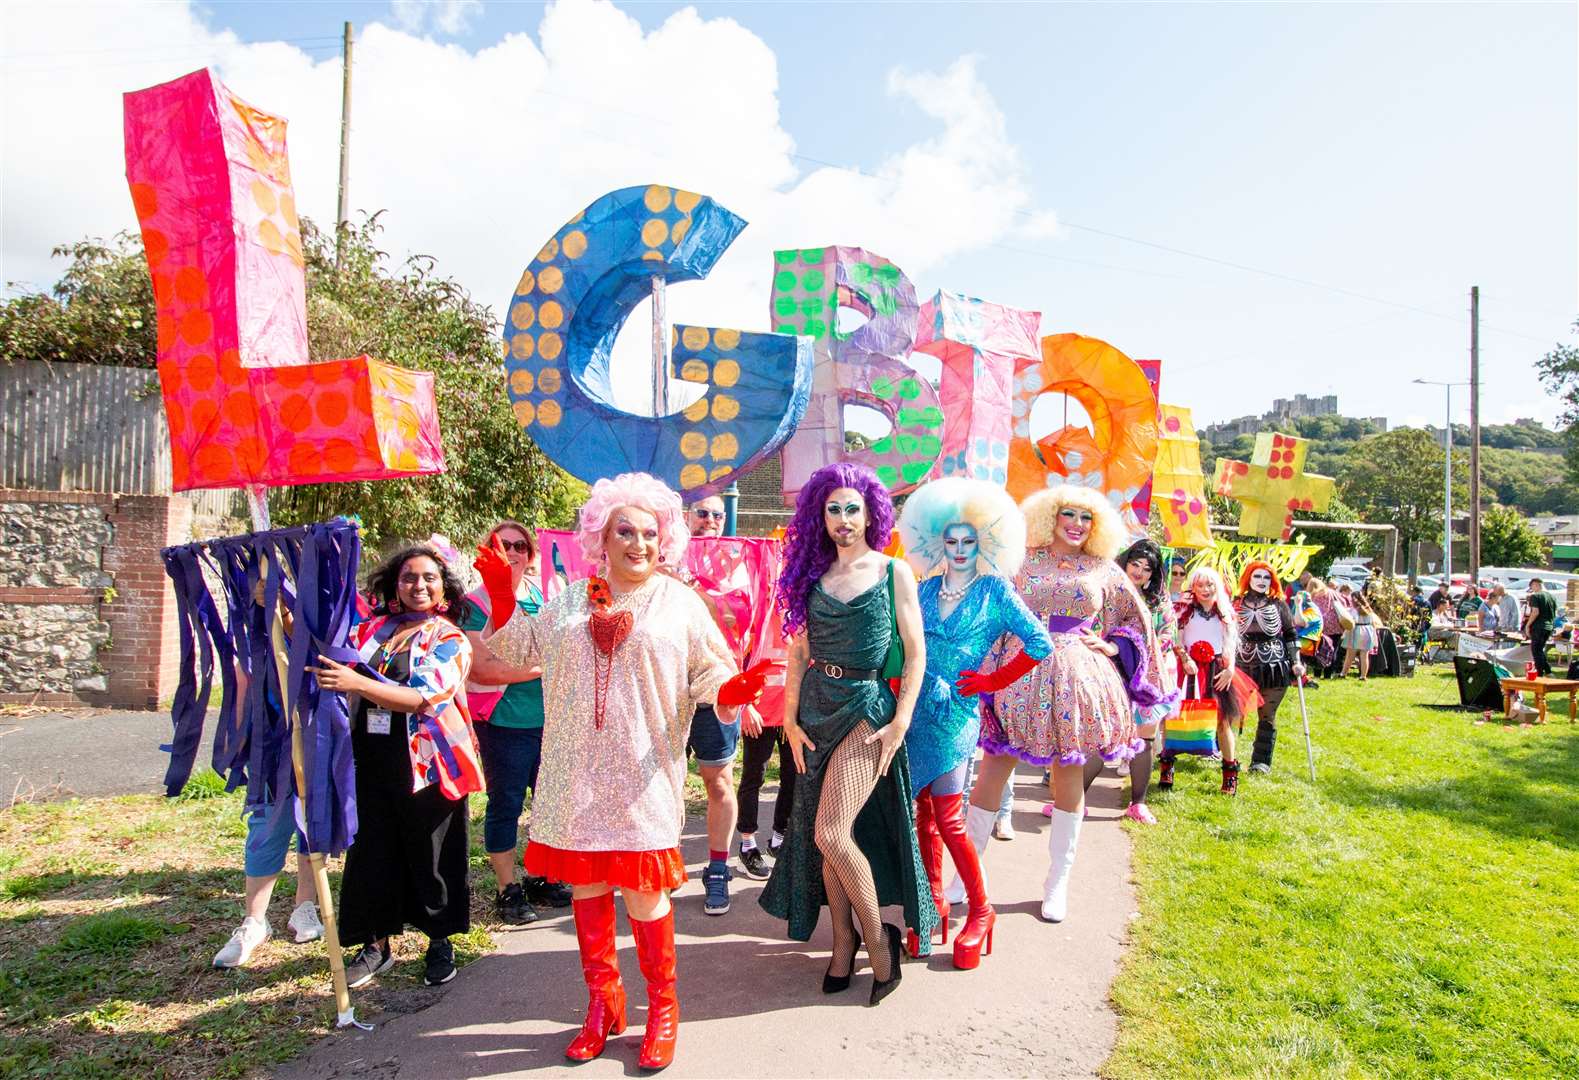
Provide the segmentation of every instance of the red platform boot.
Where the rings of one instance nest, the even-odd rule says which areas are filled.
[[[924,793],[915,800],[915,822],[920,858],[927,876],[933,900],[938,912],[942,944],[948,944],[949,905],[943,894],[942,872],[943,842],[934,819],[931,799]],[[921,954],[921,943],[915,928],[910,928],[906,935],[906,951],[911,958],[919,958]]]
[[[581,1032],[566,1048],[565,1057],[578,1061],[592,1060],[602,1054],[608,1035],[622,1033],[626,1027],[626,1003],[616,958],[615,906],[613,893],[609,892],[595,898],[574,900],[572,906],[584,977],[589,991],[589,1005]]]
[[[675,1052],[679,1014],[676,979],[676,960],[674,940],[673,912],[672,907],[662,917],[648,921],[631,920],[637,947],[640,968],[647,983],[648,1011],[646,1027],[638,1062],[643,1069],[662,1070],[672,1062]]]
[[[984,945],[986,954],[991,955],[995,913],[987,899],[984,877],[976,850],[966,830],[962,812],[963,794],[932,796],[933,818],[966,889],[968,905],[967,919],[956,938],[953,955],[954,965],[961,969],[973,969],[979,965]]]

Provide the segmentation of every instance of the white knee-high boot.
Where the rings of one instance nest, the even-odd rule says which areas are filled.
[[[966,831],[979,856],[985,852],[997,811],[984,809],[969,803],[965,821]],[[945,891],[945,897],[950,904],[963,902],[966,898],[966,888],[957,871]],[[985,885],[985,868],[983,864],[983,881]]]
[[[1067,896],[1069,876],[1074,863],[1083,814],[1071,813],[1055,808],[1052,815],[1049,842],[1050,867],[1044,885],[1044,898],[1041,910],[1042,919],[1051,922],[1062,922],[1067,915]]]

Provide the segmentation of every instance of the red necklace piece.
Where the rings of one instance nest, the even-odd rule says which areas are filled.
[[[613,597],[607,581],[594,577],[588,580],[587,593],[590,610],[588,628],[594,647],[594,718],[595,730],[601,730],[604,724],[609,686],[612,673],[612,655],[628,637],[633,627],[633,616],[630,610],[612,611]]]

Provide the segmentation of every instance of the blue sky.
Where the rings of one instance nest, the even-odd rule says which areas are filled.
[[[731,19],[769,48],[777,63],[777,123],[793,142],[797,180],[829,163],[872,172],[938,134],[938,119],[892,92],[889,71],[942,72],[966,55],[1000,115],[1022,200],[984,227],[981,242],[941,244],[913,275],[924,294],[939,286],[1043,311],[1043,333],[1072,330],[1104,338],[1136,357],[1162,357],[1164,398],[1192,406],[1201,423],[1257,411],[1294,392],[1337,393],[1344,413],[1440,422],[1442,391],[1410,384],[1411,378],[1467,378],[1467,289],[1482,286],[1484,420],[1555,413],[1534,376],[1533,363],[1579,314],[1578,120],[1574,87],[1576,16],[1573,4],[1373,5],[706,3],[619,3],[649,33],[689,6],[705,20]],[[292,40],[327,75],[341,21],[385,25],[477,54],[512,34],[538,35],[545,4],[490,2],[479,5],[391,5],[387,3],[212,3],[195,7],[195,22],[250,42]],[[826,222],[778,218],[763,243],[780,246],[833,242],[879,247],[849,219],[830,237]],[[621,92],[637,114],[669,106],[667,87],[660,83]],[[458,252],[454,272],[500,311],[509,289],[469,275]],[[541,221],[561,220],[602,191],[584,190],[574,205],[543,208]],[[1300,284],[1173,252],[1165,247],[1321,284]],[[302,145],[303,123],[293,123],[293,156],[325,153]],[[238,92],[269,108],[272,103],[226,74]],[[524,108],[556,108],[554,100],[526,98]],[[353,171],[369,148],[354,142]],[[596,67],[596,48],[574,61]],[[391,204],[392,220],[413,208]]]

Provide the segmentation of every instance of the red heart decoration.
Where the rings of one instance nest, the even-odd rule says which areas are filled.
[[[631,611],[627,610],[611,613],[595,609],[589,616],[589,628],[595,648],[605,656],[609,656],[628,637],[633,625],[633,617]]]

